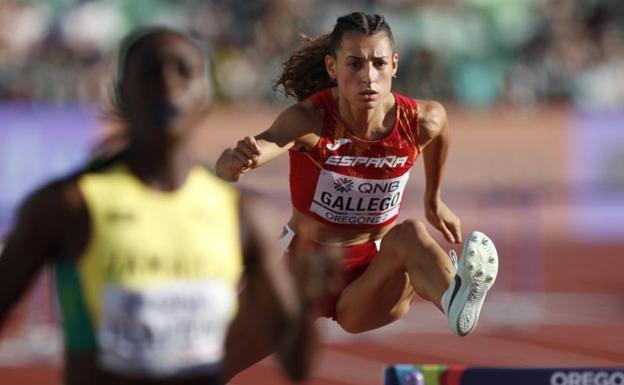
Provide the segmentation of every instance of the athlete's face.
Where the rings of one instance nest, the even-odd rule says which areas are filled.
[[[325,61],[329,76],[336,79],[341,95],[347,98],[350,103],[367,108],[374,108],[391,91],[392,79],[396,72],[398,61],[398,54],[393,52],[391,41],[385,32],[381,32],[368,36],[358,33],[346,33],[343,37],[339,48],[336,52],[336,56],[328,55]]]
[[[138,128],[148,127],[152,130],[157,129],[164,134],[176,136],[181,134],[188,123],[200,116],[205,106],[207,94],[205,79],[205,65],[202,53],[195,45],[182,36],[174,33],[164,32],[147,38],[138,46],[128,59],[121,90],[130,118]]]

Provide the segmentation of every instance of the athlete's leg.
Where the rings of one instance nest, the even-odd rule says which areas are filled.
[[[452,262],[447,254],[430,235],[421,221],[407,220],[391,229],[383,238],[380,251],[363,274],[347,286],[343,291],[337,305],[337,321],[346,330],[352,332],[362,332],[382,326],[399,318],[409,310],[409,305],[414,292],[441,308],[441,297],[448,288],[455,272]]]

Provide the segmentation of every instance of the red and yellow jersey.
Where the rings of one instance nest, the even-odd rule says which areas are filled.
[[[394,93],[396,104],[396,124],[386,137],[378,140],[366,140],[358,138],[349,131],[339,118],[336,102],[333,97],[331,88],[312,95],[310,99],[323,117],[323,127],[319,141],[311,151],[297,150],[290,150],[290,186],[292,203],[296,209],[313,217],[323,223],[347,228],[368,229],[381,227],[396,220],[409,176],[409,171],[420,154],[419,141],[418,112],[416,100]]]

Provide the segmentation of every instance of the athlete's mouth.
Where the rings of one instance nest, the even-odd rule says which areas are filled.
[[[377,94],[377,92],[371,89],[367,89],[369,90],[365,90],[359,93],[361,95],[373,95]]]
[[[164,122],[168,122],[174,120],[179,117],[183,113],[179,107],[172,103],[164,102],[166,103],[159,103],[157,107],[153,109],[153,116],[158,120]]]

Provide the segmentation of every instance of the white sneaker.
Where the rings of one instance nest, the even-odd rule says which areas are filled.
[[[442,297],[442,305],[447,315],[449,324],[453,332],[460,336],[465,336],[473,331],[477,323],[482,305],[488,291],[495,281],[498,269],[498,257],[496,249],[492,241],[484,233],[473,231],[466,240],[458,264],[453,250],[450,254],[457,271],[453,281]]]

